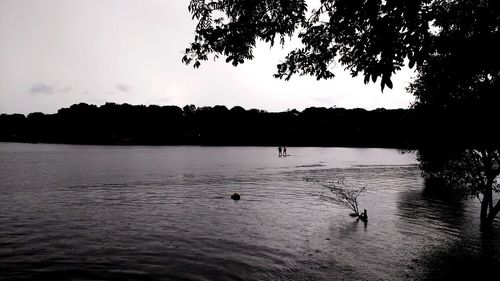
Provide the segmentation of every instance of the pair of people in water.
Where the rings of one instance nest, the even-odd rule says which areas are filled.
[[[280,157],[283,156],[287,156],[287,150],[285,146],[278,146],[278,152]]]

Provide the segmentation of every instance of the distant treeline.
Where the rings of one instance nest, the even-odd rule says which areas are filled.
[[[229,109],[224,106],[204,107],[197,108],[193,105],[188,105],[182,108],[175,106],[136,105],[108,103],[98,106],[82,103],[61,109],[55,114],[31,113],[26,116],[21,114],[0,114],[0,141],[84,144],[126,144],[149,145],[257,145],[320,146],[386,147],[409,148],[415,145],[416,134],[416,122],[414,111],[401,109],[393,110],[378,109],[370,111],[361,109],[325,108],[308,108],[301,112],[295,110],[273,113],[255,109],[246,110],[238,106]]]

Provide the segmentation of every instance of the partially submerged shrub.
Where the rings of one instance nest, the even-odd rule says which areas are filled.
[[[361,214],[358,202],[358,198],[365,190],[366,192],[367,185],[361,187],[350,184],[345,178],[346,177],[342,177],[337,180],[330,182],[326,184],[320,184],[327,188],[331,191],[331,195],[325,195],[324,193],[314,194],[314,195],[319,197],[322,200],[342,205],[353,211],[349,216],[356,217],[363,219],[367,219],[366,210]],[[307,182],[315,182],[319,183],[317,180],[306,179]]]

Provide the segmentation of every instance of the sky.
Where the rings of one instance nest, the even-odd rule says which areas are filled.
[[[291,109],[303,110],[308,107],[374,108],[407,108],[414,99],[405,89],[414,74],[411,69],[403,69],[393,78],[394,88],[381,91],[378,83],[364,84],[362,76],[353,78],[339,65],[334,67],[335,79],[317,81],[314,77],[294,76],[289,82],[273,78],[278,63],[283,60],[287,52],[298,46],[293,40],[282,47],[278,45],[271,49],[269,45],[259,43],[254,52],[255,58],[237,67],[227,64],[224,59],[205,61],[198,70],[181,63],[182,52],[193,39],[195,23],[187,9],[189,0],[0,0],[0,113],[26,113],[34,112],[55,113],[58,109],[82,102],[99,105],[109,102],[136,104],[179,105],[193,104],[198,107],[205,106],[224,105],[229,108],[238,105],[247,109],[254,108],[275,112]],[[315,2],[311,0],[310,7],[314,7]]]

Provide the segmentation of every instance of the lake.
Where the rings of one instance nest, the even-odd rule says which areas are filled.
[[[492,233],[480,233],[479,228],[479,204],[477,200],[459,200],[427,187],[420,174],[414,154],[391,149],[289,147],[289,157],[279,157],[275,147],[121,146],[90,146],[0,143],[0,280],[19,280],[438,280],[471,277],[500,277],[500,225],[497,218]],[[368,210],[369,219],[366,224],[349,216],[350,209],[322,200],[316,195],[330,191],[322,185],[342,177],[355,186],[367,186],[367,191],[359,197],[360,207]],[[232,201],[229,196],[235,192],[241,193],[241,201]]]

